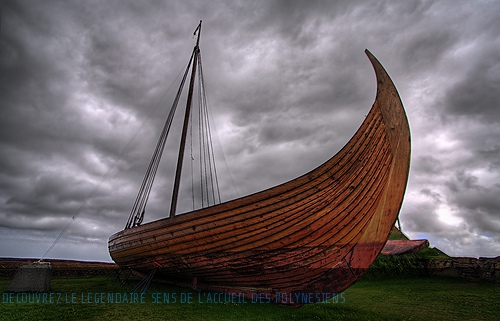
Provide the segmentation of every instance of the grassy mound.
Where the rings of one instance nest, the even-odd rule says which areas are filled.
[[[426,268],[426,262],[432,258],[436,258],[447,257],[446,254],[435,248],[427,248],[415,253],[400,255],[379,255],[362,278],[366,280],[379,280],[391,278],[409,278],[423,276],[428,276],[428,272]]]

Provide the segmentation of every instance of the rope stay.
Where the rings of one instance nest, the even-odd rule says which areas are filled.
[[[187,67],[185,71],[179,88],[163,128],[154,152],[144,178],[128,219],[125,229],[131,228],[140,225],[144,219],[145,209],[158,168],[164,148],[168,134],[169,133],[174,116],[188,73],[194,57],[194,51],[190,59]]]
[[[190,145],[190,160],[191,180],[191,184],[192,204],[192,210],[195,210],[195,193],[194,172],[194,168],[193,164],[195,159],[193,153],[193,126],[192,121],[193,123],[192,117],[192,113],[191,111],[189,127]]]
[[[200,180],[201,204],[202,207],[213,205],[221,202],[220,190],[217,175],[217,169],[215,163],[215,159],[211,129],[206,94],[201,58],[201,53],[198,62],[199,76],[198,86],[199,98],[199,114],[200,164],[201,182]]]
[[[154,266],[153,270],[141,280],[131,292],[132,293],[139,293],[143,294],[147,292],[153,279],[154,279],[154,276],[158,269],[162,268],[161,264],[157,263],[159,262],[154,262],[153,264]]]

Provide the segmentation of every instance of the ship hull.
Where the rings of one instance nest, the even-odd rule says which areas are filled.
[[[344,290],[361,277],[382,249],[397,218],[404,197],[410,165],[410,131],[406,115],[396,88],[384,69],[372,54],[366,51],[374,68],[378,83],[376,100],[361,126],[351,139],[337,154],[314,170],[293,180],[261,192],[217,205],[121,231],[111,236],[108,244],[111,257],[119,265],[145,275],[155,269],[155,277],[176,285],[187,286],[200,290],[242,294],[250,301],[260,294],[272,302],[297,305],[304,304],[304,298],[327,299]],[[297,302],[294,298],[303,298]]]

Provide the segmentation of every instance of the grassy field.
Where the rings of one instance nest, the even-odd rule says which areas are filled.
[[[464,280],[428,277],[405,279],[392,279],[373,281],[359,281],[339,296],[338,303],[330,302],[305,305],[298,308],[262,303],[211,303],[202,295],[202,303],[198,303],[198,293],[174,287],[153,284],[144,297],[142,304],[139,296],[135,303],[129,293],[135,284],[123,286],[107,277],[93,277],[89,278],[53,278],[52,283],[52,296],[19,295],[2,293],[2,302],[0,306],[0,319],[5,320],[287,320],[481,320],[496,320],[500,312],[500,286],[490,283],[475,283]],[[3,278],[0,282],[0,291],[4,291],[11,281]],[[115,299],[114,303],[107,302],[110,298]],[[190,294],[192,296],[191,303],[187,302]],[[111,298],[106,297],[108,293],[112,294]],[[165,302],[168,296],[171,303]],[[176,302],[172,303],[174,294]],[[118,299],[123,303],[116,303]]]

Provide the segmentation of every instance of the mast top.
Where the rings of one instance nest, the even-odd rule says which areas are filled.
[[[200,46],[199,45],[199,43],[201,32],[201,28],[202,20],[200,20],[199,24],[195,30],[193,34],[194,37],[197,34],[197,38],[196,47]],[[198,35],[197,33],[198,32]]]

